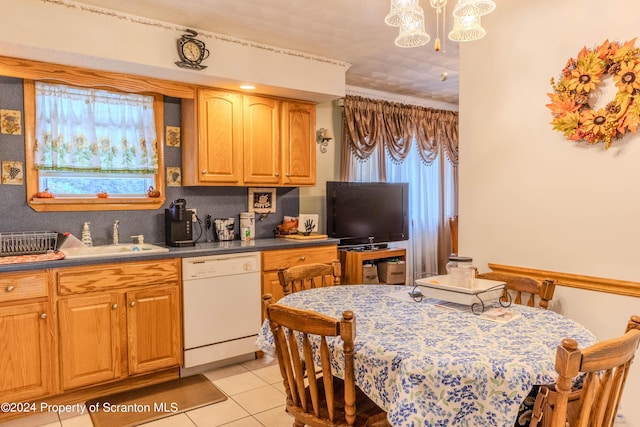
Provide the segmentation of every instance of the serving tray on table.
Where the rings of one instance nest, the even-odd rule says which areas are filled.
[[[495,301],[499,301],[501,295],[506,286],[506,282],[476,278],[473,288],[466,288],[449,284],[450,276],[446,275],[439,275],[415,280],[415,284],[420,287],[424,295],[428,298],[432,298],[454,303],[471,306],[473,312],[484,312],[485,303],[491,303]],[[506,305],[500,302],[501,305],[506,306],[510,305],[510,300]]]

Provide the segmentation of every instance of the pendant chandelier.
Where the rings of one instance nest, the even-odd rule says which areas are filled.
[[[460,17],[454,16],[454,27],[448,36],[450,40],[460,42],[477,40],[481,38],[486,34],[486,30],[480,25],[480,16],[468,16]]]
[[[398,27],[405,23],[414,23],[421,19],[424,20],[424,14],[422,9],[419,4],[419,0],[391,0],[391,6],[389,14],[386,15],[385,22],[388,25]]]
[[[424,28],[424,17],[422,16],[416,21],[407,23],[400,25],[399,34],[395,40],[395,44],[400,47],[408,48],[421,46],[428,43],[431,37],[426,32]]]
[[[424,10],[420,7],[419,0],[390,0],[391,4],[389,13],[385,16],[385,23],[391,26],[399,27],[399,34],[394,43],[400,47],[416,47],[424,45],[430,41],[430,35],[425,31],[424,20]],[[462,42],[477,40],[485,36],[486,31],[481,25],[481,17],[493,11],[496,6],[494,0],[458,0],[453,10],[454,24],[452,31],[448,33],[448,38],[453,41]],[[447,0],[429,0],[430,5],[436,12],[436,36],[433,49],[440,51],[443,43],[446,20],[446,10]]]

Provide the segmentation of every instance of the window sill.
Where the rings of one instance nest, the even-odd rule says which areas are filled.
[[[154,198],[97,198],[93,199],[55,198],[39,198],[35,197],[28,202],[33,211],[39,212],[87,211],[127,210],[155,210],[159,208],[164,204],[166,199],[164,197]]]

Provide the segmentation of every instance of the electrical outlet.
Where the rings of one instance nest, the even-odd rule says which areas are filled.
[[[193,208],[190,208],[190,209],[192,212],[192,222],[197,222],[197,209]]]

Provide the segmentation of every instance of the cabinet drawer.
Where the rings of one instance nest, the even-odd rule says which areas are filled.
[[[108,291],[133,287],[179,283],[180,277],[180,264],[179,259],[170,259],[139,262],[104,264],[87,267],[72,267],[54,271],[59,295],[63,295],[101,291]]]
[[[288,268],[292,266],[313,263],[329,263],[334,260],[338,259],[337,246],[333,245],[325,246],[277,250],[267,251],[262,252],[262,267],[263,271],[276,270],[281,267]]]
[[[47,276],[45,272],[29,272],[27,273],[3,274],[0,280],[0,302],[22,300],[32,298],[45,297],[48,295],[47,284]]]

